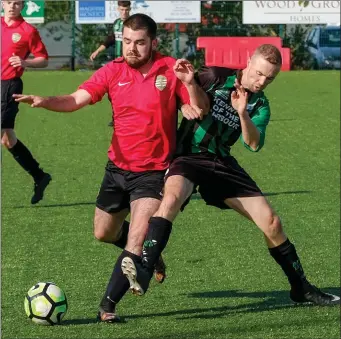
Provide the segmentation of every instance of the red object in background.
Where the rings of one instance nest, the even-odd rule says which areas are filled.
[[[208,20],[207,17],[203,16],[202,16],[201,20],[201,24],[205,26],[209,25],[208,24]]]
[[[207,9],[211,9],[212,7],[212,2],[214,1],[208,1],[204,2],[203,6]]]
[[[282,55],[282,71],[290,71],[290,48],[282,48],[282,39],[279,37],[197,37],[197,49],[205,48],[205,66],[218,66],[239,69],[246,68],[248,60],[258,46],[265,44],[271,44],[277,47],[280,51]]]
[[[215,16],[214,15],[212,22],[217,25],[219,24],[219,17]]]
[[[164,28],[169,31],[172,32],[176,31],[175,30],[176,24],[174,23],[168,23],[164,25]],[[186,24],[182,23],[180,23],[179,26],[179,32],[185,33],[187,29]]]

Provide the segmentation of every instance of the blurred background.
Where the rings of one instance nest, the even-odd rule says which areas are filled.
[[[159,50],[164,53],[176,57],[183,57],[192,61],[196,68],[204,63],[204,51],[196,49],[196,39],[200,36],[277,36],[282,38],[283,46],[291,48],[291,69],[295,70],[308,69],[340,69],[340,27],[323,25],[286,25],[282,24],[272,25],[252,25],[242,24],[243,6],[242,1],[201,1],[201,23],[174,24],[176,23],[159,24]],[[75,1],[45,1],[44,6],[44,23],[37,23],[36,25],[50,54],[49,69],[96,69],[113,58],[113,50],[109,49],[97,57],[94,63],[89,60],[90,55],[108,35],[112,34],[113,28],[111,24],[76,24],[75,17]],[[27,1],[33,5],[39,2]],[[132,1],[135,6],[138,1]]]

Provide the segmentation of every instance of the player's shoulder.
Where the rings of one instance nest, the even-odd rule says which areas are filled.
[[[164,55],[158,52],[156,52],[155,57],[154,59],[156,63],[157,63],[161,66],[166,65],[167,67],[172,69],[175,64],[176,60],[174,57]]]
[[[238,70],[224,67],[220,67],[214,66],[210,67],[204,66],[199,69],[196,75],[196,79],[199,85],[202,86],[205,91],[207,91],[220,88],[220,87],[225,86],[229,78],[233,76],[237,76]],[[234,84],[233,78],[227,86],[232,88]]]
[[[127,66],[123,58],[118,58],[114,60],[107,63],[101,67],[95,72],[98,74],[105,74],[105,76],[111,79],[113,79],[124,70]]]
[[[19,27],[20,31],[26,35],[28,39],[32,39],[30,38],[35,37],[40,34],[39,33],[38,29],[36,27],[29,23],[24,20],[23,20]]]
[[[118,18],[114,20],[113,25],[115,25],[123,20],[119,18]]]
[[[21,24],[21,28],[28,32],[33,33],[34,33],[38,32],[37,28],[31,24],[24,20],[23,21]]]

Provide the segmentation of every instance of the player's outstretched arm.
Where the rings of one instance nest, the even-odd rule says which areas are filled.
[[[12,94],[16,102],[20,102],[28,104],[34,108],[38,107],[53,111],[60,112],[73,112],[91,103],[92,99],[90,94],[86,90],[80,89],[75,92],[69,95],[58,96],[44,97],[32,95],[18,94]]]

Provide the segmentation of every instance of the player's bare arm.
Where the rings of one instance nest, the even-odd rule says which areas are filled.
[[[44,108],[48,110],[59,112],[73,112],[91,103],[91,96],[86,90],[80,89],[75,92],[69,95],[57,96],[44,97],[32,95],[18,94],[14,94],[15,101],[24,103],[29,104],[33,108]]]
[[[244,142],[254,150],[256,150],[259,144],[260,138],[260,133],[259,131],[252,121],[247,111],[248,93],[242,85],[236,79],[235,85],[236,91],[231,92],[231,100],[233,108],[237,111],[240,119],[242,135]]]
[[[10,63],[12,67],[20,67],[27,68],[25,67],[36,68],[43,68],[47,67],[48,63],[48,61],[46,58],[42,57],[36,57],[32,59],[28,59],[26,60],[22,59],[18,56],[14,54],[9,58],[9,63]]]
[[[93,61],[94,61],[94,60],[97,56],[100,53],[106,49],[106,46],[104,45],[100,45],[97,50],[94,51],[90,56],[90,60]]]
[[[192,64],[188,60],[184,59],[178,59],[175,64],[173,68],[174,72],[178,79],[182,81],[182,82],[186,87],[188,91],[190,98],[190,102],[192,106],[196,106],[202,109],[204,116],[209,112],[210,105],[208,97],[204,90],[197,84],[194,78],[194,68]]]

